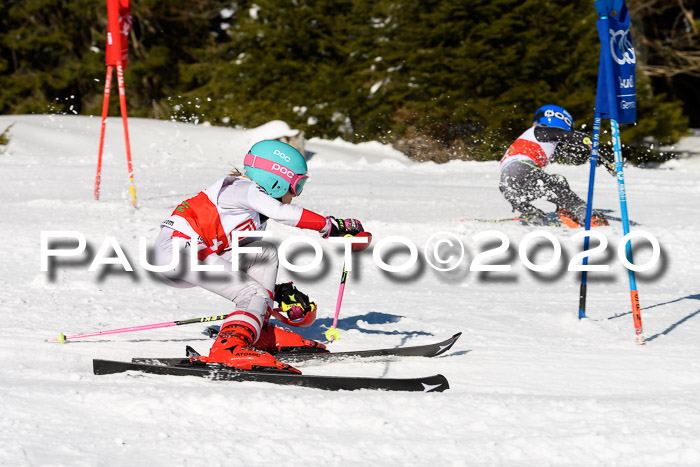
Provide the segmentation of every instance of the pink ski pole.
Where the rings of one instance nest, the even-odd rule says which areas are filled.
[[[61,332],[57,338],[51,338],[44,340],[47,342],[56,342],[63,343],[68,340],[112,334],[131,332],[169,327],[189,324],[202,323],[221,320],[226,318],[229,315],[217,315],[214,316],[175,321],[162,323],[137,326],[88,333],[69,336],[66,336]]]
[[[325,336],[328,341],[338,340],[340,338],[340,334],[337,328],[338,319],[343,297],[344,290],[348,273],[346,269],[345,263],[344,263],[336,306],[334,320],[331,328],[326,331]],[[372,234],[368,232],[361,232],[356,235],[356,237],[368,237],[368,243],[358,243],[352,245],[351,251],[356,252],[361,251],[367,248],[372,239]]]
[[[332,326],[331,328],[327,330],[325,335],[327,340],[331,341],[340,339],[340,334],[337,328],[337,325],[345,286],[347,275],[347,271],[344,263],[343,269],[343,273],[341,279],[339,291],[337,300],[335,314]]]

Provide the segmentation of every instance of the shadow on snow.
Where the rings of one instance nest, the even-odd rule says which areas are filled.
[[[700,309],[698,309],[669,326],[668,328],[661,332],[653,335],[645,339],[648,342],[654,340],[659,337],[667,335],[680,325],[700,314]],[[643,311],[661,306],[663,306],[689,299],[694,300],[700,300],[700,294],[694,294],[666,302],[660,303],[646,307],[640,309]],[[628,312],[617,314],[610,317],[607,319],[610,320],[614,319],[633,313],[629,310]]]

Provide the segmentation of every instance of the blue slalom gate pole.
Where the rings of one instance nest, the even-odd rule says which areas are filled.
[[[611,118],[611,128],[618,185],[618,191],[620,202],[623,231],[625,237],[629,232],[629,224],[626,195],[623,170],[623,164],[621,147],[619,126],[617,120]],[[637,344],[641,345],[645,345],[641,317],[641,312],[635,274],[633,270],[628,269],[632,310]],[[633,263],[631,242],[629,239],[625,245],[627,259],[629,263]]]
[[[625,245],[627,262],[632,265],[632,249],[629,237],[629,223],[623,169],[619,123],[632,123],[636,122],[636,66],[637,58],[630,31],[630,15],[624,0],[595,0],[594,5],[599,16],[596,25],[601,46],[596,94],[595,117],[602,119],[610,119],[623,227],[625,238],[628,240]],[[628,267],[631,300],[637,344],[644,345],[640,306],[634,270]],[[585,305],[585,285],[586,277],[584,272],[582,276],[582,300],[580,305]],[[589,203],[587,211],[586,229],[589,225],[591,192],[589,190]],[[578,316],[585,316],[585,308],[582,306]]]
[[[601,116],[596,112],[594,120],[593,135],[590,163],[589,184],[586,211],[585,230],[589,232],[591,221],[594,184],[595,180],[595,171],[597,164],[597,159],[600,136]],[[587,271],[583,270],[581,276],[581,281],[579,299],[579,319],[585,318],[586,299],[587,287]],[[589,246],[590,236],[584,237],[584,252],[588,250]],[[584,255],[583,262],[584,266],[588,264],[588,257]]]

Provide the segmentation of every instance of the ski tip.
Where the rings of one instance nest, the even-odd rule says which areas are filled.
[[[424,381],[420,382],[423,387],[423,392],[442,392],[450,388],[449,383],[445,376],[441,374],[436,375],[428,378]]]
[[[454,334],[451,338],[446,341],[445,341],[444,345],[440,345],[439,350],[432,356],[436,356],[441,355],[448,351],[454,344],[459,338],[461,336],[462,332],[461,332]]]

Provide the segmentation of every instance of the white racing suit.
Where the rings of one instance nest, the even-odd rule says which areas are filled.
[[[201,287],[236,303],[236,309],[225,321],[222,326],[232,323],[248,326],[254,333],[253,343],[257,340],[269,309],[273,307],[273,296],[278,267],[277,251],[273,244],[252,238],[241,238],[239,245],[249,247],[259,247],[263,250],[258,253],[242,253],[238,255],[238,271],[232,271],[230,245],[232,232],[265,230],[268,218],[284,224],[319,231],[326,226],[326,218],[293,204],[286,205],[268,195],[255,183],[245,177],[224,177],[196,196],[185,201],[178,206],[170,217],[161,223],[161,230],[154,245],[154,263],[158,266],[172,265],[175,244],[180,243],[180,257],[178,266],[160,273],[159,277],[167,284],[176,287]],[[192,248],[196,248],[198,263],[205,266],[223,265],[225,272],[210,272],[194,271],[189,267]]]

